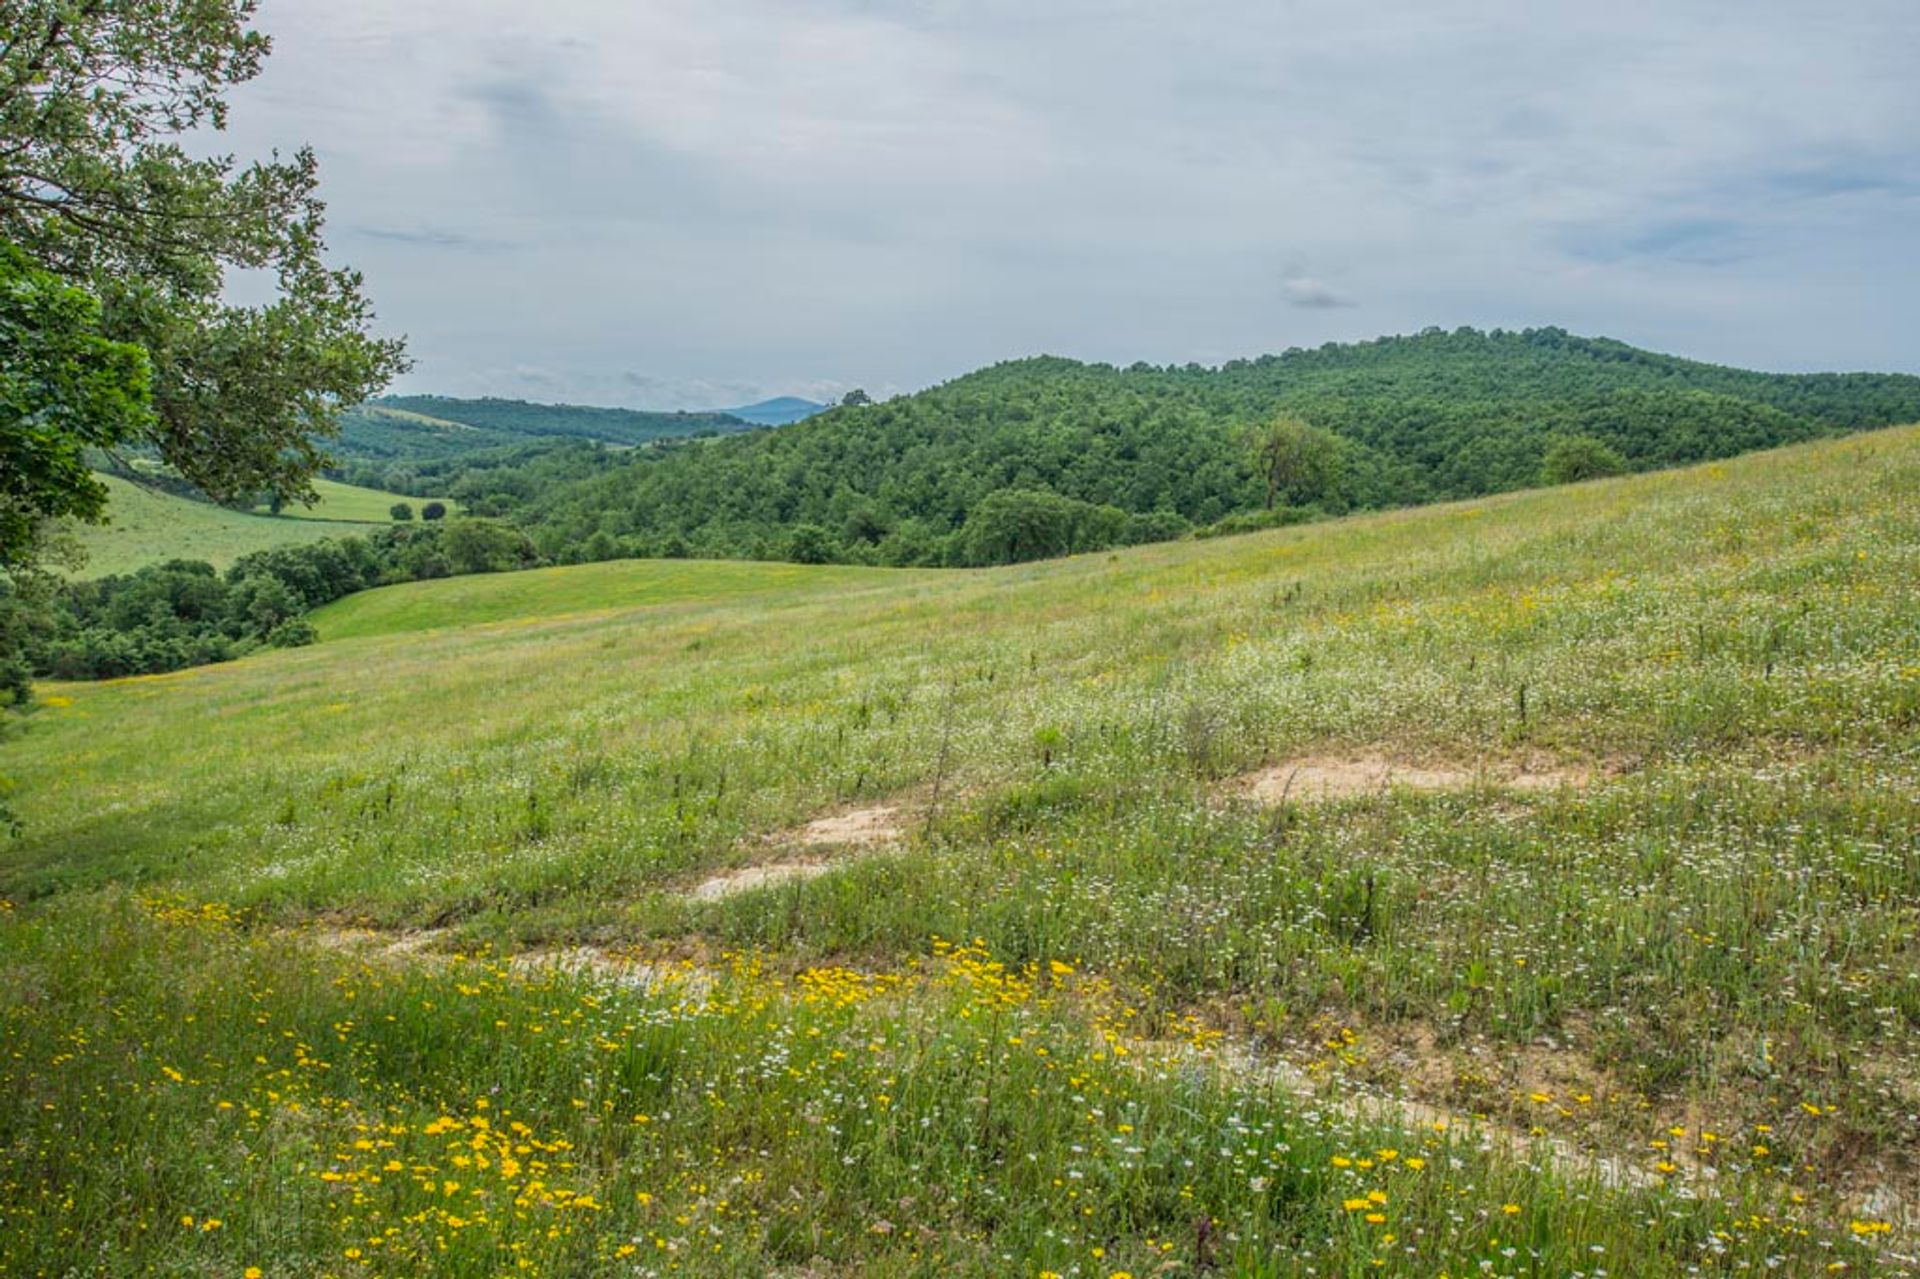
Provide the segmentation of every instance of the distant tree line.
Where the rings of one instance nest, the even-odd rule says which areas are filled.
[[[618,465],[623,452],[586,441],[556,440],[462,452],[432,452],[422,455],[399,454],[375,458],[346,456],[333,463],[326,475],[341,482],[412,498],[449,498],[462,510],[480,516],[505,517],[531,502],[538,494],[602,473]],[[354,430],[350,421],[347,431],[350,439]]]
[[[83,680],[161,673],[235,658],[263,648],[301,646],[316,639],[308,614],[323,605],[365,589],[407,581],[534,567],[541,561],[526,536],[507,525],[485,520],[453,519],[443,523],[401,526],[375,534],[266,550],[244,556],[222,574],[204,562],[177,560],[144,568],[132,574],[61,584],[34,600],[22,600],[0,583],[0,629],[12,634],[19,673],[44,678]]]
[[[620,449],[584,439],[380,455],[340,463],[339,478],[410,496],[448,495],[474,518],[445,519],[438,502],[394,504],[395,527],[371,537],[261,553],[218,575],[205,565],[167,564],[127,577],[61,587],[32,609],[0,600],[0,639],[29,654],[0,672],[18,690],[30,673],[77,678],[165,670],[310,638],[309,610],[366,586],[458,573],[641,556],[781,559],[804,563],[988,566],[1179,538],[1244,532],[1353,511],[1570,482],[1714,458],[1920,416],[1920,379],[1887,375],[1770,376],[1702,365],[1550,330],[1437,332],[1235,362],[1218,369],[1099,366],[1046,358],[1001,365],[912,397],[877,403],[860,394],[797,426],[717,438],[673,438]],[[389,408],[381,441],[445,434]]]
[[[1920,378],[1897,375],[1771,375],[1720,368],[1548,329],[1513,332],[1460,329],[1285,353],[1219,367],[1103,366],[1045,357],[1000,365],[919,394],[882,403],[846,404],[791,427],[717,439],[661,442],[627,451],[589,450],[462,472],[449,491],[472,509],[512,518],[554,562],[634,556],[736,557],[904,565],[982,565],[1148,540],[1264,527],[1327,514],[1472,497],[1545,483],[1696,462],[1872,426],[1920,420]]]

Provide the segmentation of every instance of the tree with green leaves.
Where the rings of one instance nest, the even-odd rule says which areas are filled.
[[[1549,445],[1542,462],[1540,479],[1543,484],[1551,486],[1625,474],[1628,468],[1627,460],[1616,450],[1604,441],[1589,435],[1564,435],[1557,438]]]
[[[1247,442],[1252,464],[1264,487],[1266,509],[1272,511],[1281,497],[1298,506],[1326,499],[1338,477],[1342,445],[1339,438],[1292,415],[1282,413],[1249,431]]]
[[[180,140],[225,127],[228,91],[258,75],[270,42],[251,27],[259,0],[0,0],[0,234],[38,268],[98,298],[103,336],[142,353],[151,378],[151,408],[130,425],[124,415],[41,420],[42,435],[83,447],[133,440],[151,444],[186,480],[217,501],[259,492],[305,501],[339,411],[368,397],[406,366],[401,343],[371,335],[372,314],[359,274],[327,265],[315,159],[310,149],[242,167],[232,156],[195,157]],[[100,515],[98,491],[71,467],[0,476],[8,491],[32,488],[38,505],[85,518]],[[275,300],[257,307],[231,306],[222,297],[227,271],[234,268],[267,272],[278,284]],[[0,530],[0,557],[21,562],[35,553],[17,521]]]
[[[149,365],[140,348],[106,339],[96,298],[31,265],[19,250],[0,244],[0,734],[9,731],[13,713],[26,709],[31,699],[30,671],[24,655],[50,582],[38,566],[46,528],[61,517],[98,518],[108,494],[86,467],[86,449],[113,446],[146,428],[151,421]],[[16,829],[15,817],[0,799],[0,832]]]
[[[33,569],[46,525],[60,518],[99,519],[108,493],[88,469],[87,450],[116,446],[150,428],[153,422],[148,357],[138,346],[109,340],[103,333],[101,308],[95,297],[30,264],[20,250],[0,244],[0,510],[0,570],[13,576]]]

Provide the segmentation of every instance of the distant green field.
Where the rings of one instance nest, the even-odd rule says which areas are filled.
[[[281,517],[314,521],[385,524],[392,522],[391,509],[397,503],[404,502],[413,508],[417,517],[421,508],[429,502],[439,499],[451,512],[457,508],[451,499],[416,498],[318,478],[313,486],[321,501],[311,508],[294,503],[284,508]]]
[[[938,573],[850,567],[817,567],[781,563],[644,560],[575,566],[539,571],[448,578],[379,589],[352,595],[311,615],[324,640],[348,639],[487,623],[548,621],[562,617],[679,603],[740,604],[746,596],[765,595],[769,603],[783,597],[817,596],[823,590],[851,591],[861,587],[901,586],[916,580],[932,580]]]
[[[201,560],[223,569],[240,557],[258,550],[370,532],[389,523],[383,510],[377,523],[340,519],[300,519],[244,513],[152,491],[113,477],[101,477],[110,490],[107,525],[80,525],[75,533],[88,558],[75,576],[88,579],[132,572],[146,565],[172,559]]]
[[[258,550],[373,532],[392,524],[391,507],[404,500],[417,512],[432,498],[412,498],[322,479],[314,483],[321,500],[315,507],[292,506],[279,516],[268,515],[263,507],[250,514],[154,491],[115,477],[100,476],[109,489],[108,525],[77,527],[76,536],[87,557],[75,577],[90,579],[132,572],[144,566],[172,559],[201,560],[223,569],[242,556]],[[442,499],[452,511],[458,508],[450,500]]]

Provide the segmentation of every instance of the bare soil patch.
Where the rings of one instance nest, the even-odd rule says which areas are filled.
[[[889,804],[849,810],[821,817],[791,833],[790,841],[804,847],[816,848],[833,846],[868,847],[899,842],[905,837],[905,805]]]
[[[1331,801],[1402,789],[1431,792],[1465,790],[1481,786],[1527,791],[1547,791],[1582,788],[1595,777],[1592,768],[1546,760],[1484,762],[1475,766],[1403,760],[1378,752],[1350,756],[1310,756],[1291,760],[1241,778],[1234,788],[1256,802],[1266,804]]]
[[[824,861],[806,861],[769,864],[745,867],[706,879],[692,889],[687,895],[692,900],[705,902],[718,901],[758,889],[805,881],[821,876],[832,869],[832,864]]]
[[[370,954],[399,959],[427,954],[446,934],[446,930],[430,929],[401,933],[386,932],[367,927],[347,927],[319,926],[295,930],[306,940],[325,949],[360,954]]]
[[[843,810],[822,816],[801,826],[774,834],[765,842],[788,855],[721,873],[703,880],[687,891],[688,899],[703,902],[720,901],[755,890],[811,880],[859,857],[833,858],[835,852],[872,856],[906,839],[909,808],[902,802]]]

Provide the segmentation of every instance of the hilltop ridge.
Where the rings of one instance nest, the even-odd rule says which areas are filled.
[[[1540,484],[1547,450],[1569,436],[1596,442],[1630,471],[1684,464],[1865,428],[1920,420],[1920,377],[1896,374],[1772,374],[1733,369],[1549,328],[1520,331],[1436,330],[1203,366],[1103,365],[1048,355],[996,364],[918,393],[863,407],[839,406],[787,428],[641,452],[537,495],[515,512],[548,556],[561,558],[592,542],[608,555],[683,554],[905,565],[995,562],[996,548],[968,527],[989,501],[1044,531],[1028,541],[1044,555],[1168,537],[1226,520],[1263,516],[1263,492],[1241,438],[1247,428],[1284,412],[1334,434],[1342,444],[1335,475],[1273,520],[1483,495]]]

